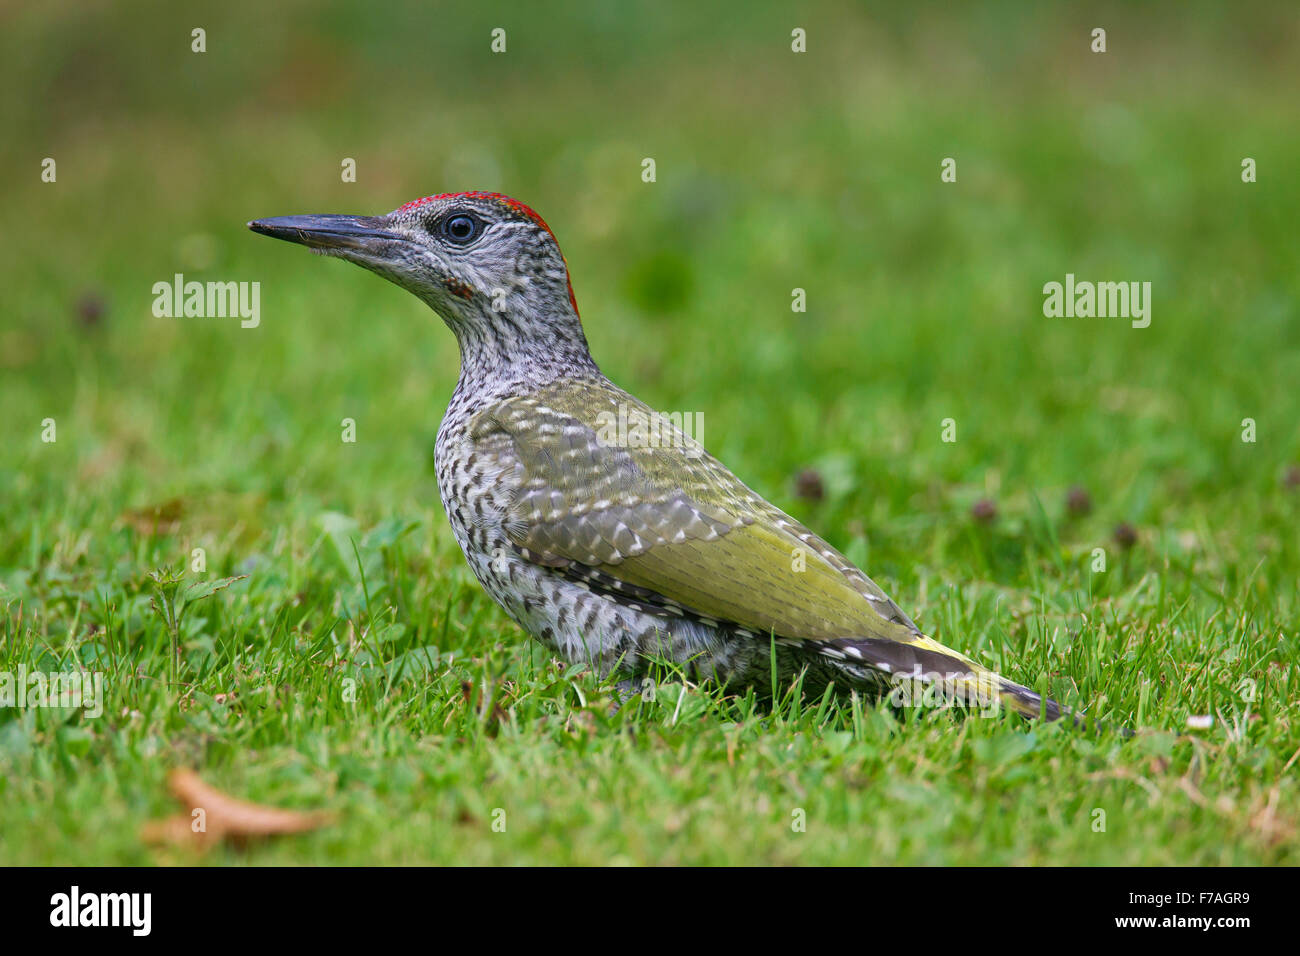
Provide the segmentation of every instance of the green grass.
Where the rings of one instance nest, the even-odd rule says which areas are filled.
[[[1204,6],[1089,11],[1109,28],[1110,53],[1086,53],[1091,22],[1058,5],[902,14],[823,2],[796,19],[774,4],[728,18],[643,3],[616,19],[575,3],[564,17],[451,7],[432,25],[416,3],[381,20],[345,5],[302,4],[279,23],[240,3],[180,17],[170,7],[8,15],[13,131],[0,145],[7,240],[0,325],[0,670],[102,670],[106,712],[0,709],[0,863],[187,863],[187,851],[149,849],[137,837],[144,821],[174,812],[165,772],[185,765],[234,795],[281,806],[339,810],[331,829],[202,858],[214,863],[557,863],[1298,864],[1300,489],[1285,479],[1300,457],[1297,129],[1287,76],[1300,48],[1285,4],[1232,15]],[[413,297],[353,267],[246,233],[246,219],[297,212],[382,212],[420,194],[496,187],[534,204],[562,240],[595,355],[611,378],[658,408],[702,413],[705,444],[749,483],[857,560],[935,638],[1136,735],[1084,734],[1067,727],[783,694],[771,709],[663,674],[657,695],[610,715],[611,684],[546,658],[481,591],[464,564],[438,504],[431,444],[457,372],[453,338]],[[1153,324],[1043,318],[1041,286],[1065,276],[1153,282]],[[261,281],[262,323],[152,317],[150,286],[180,271],[188,278]],[[185,570],[184,584],[246,576],[187,607],[174,626],[154,606],[156,569]],[[811,467],[824,477],[823,501],[796,498],[793,476]],[[1072,485],[1088,489],[1092,511],[1071,516],[1064,502]],[[487,34],[504,23],[512,52],[493,59]],[[189,29],[208,23],[209,53],[188,53]],[[809,54],[788,52],[792,25],[809,29]],[[38,182],[43,156],[58,158],[58,183]],[[1240,182],[1241,157],[1259,161],[1259,183]],[[342,157],[358,159],[359,182],[339,182]],[[958,183],[939,183],[944,156],[958,158]],[[658,182],[640,182],[642,157],[657,159]],[[998,509],[991,524],[970,515],[985,497]],[[808,313],[789,311],[794,287],[807,290]],[[341,419],[356,419],[357,443],[340,441]],[[940,441],[943,419],[957,420],[957,442]],[[1241,441],[1242,419],[1257,421],[1257,442]]]

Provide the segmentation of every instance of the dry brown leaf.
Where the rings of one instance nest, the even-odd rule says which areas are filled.
[[[306,812],[269,807],[236,799],[208,785],[192,770],[175,770],[168,776],[169,787],[188,813],[145,824],[141,835],[145,842],[167,844],[189,844],[202,851],[224,839],[240,844],[259,838],[311,831],[332,823],[335,815],[326,811]]]
[[[175,497],[157,505],[135,509],[127,509],[120,515],[119,520],[143,535],[154,536],[173,534],[178,530],[186,508],[182,499]]]

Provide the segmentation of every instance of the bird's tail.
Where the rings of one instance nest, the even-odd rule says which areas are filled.
[[[826,642],[827,649],[846,663],[860,661],[878,673],[883,672],[891,683],[890,696],[895,704],[904,707],[947,706],[960,702],[971,708],[983,710],[1005,707],[1023,716],[1053,721],[1069,716],[1076,725],[1082,724],[1081,718],[1051,699],[1007,679],[937,642],[914,633],[906,640],[883,638],[846,638]]]

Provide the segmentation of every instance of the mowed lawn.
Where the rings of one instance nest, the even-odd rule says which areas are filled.
[[[4,93],[0,353],[0,674],[86,670],[103,674],[103,712],[0,706],[0,864],[278,863],[1297,864],[1300,572],[1300,194],[1291,67],[1300,51],[1286,4],[1227,15],[1207,5],[1089,10],[993,4],[953,13],[738,4],[731,16],[685,6],[502,13],[466,4],[431,13],[412,3],[378,18],[361,6],[302,4],[281,20],[249,3],[180,12],[160,2],[136,10],[8,13]],[[432,466],[433,437],[458,373],[454,338],[418,300],[357,268],[246,232],[247,219],[302,212],[383,212],[420,195],[458,189],[499,189],[534,205],[561,239],[596,360],[614,380],[657,408],[701,416],[703,442],[744,480],[860,563],[931,636],[1134,736],[846,698],[808,698],[781,687],[775,707],[662,675],[655,695],[611,714],[612,684],[535,648],[473,580],[445,523]],[[240,849],[147,845],[140,827],[177,810],[165,778],[185,767],[232,795],[284,808],[335,810],[333,826]],[[260,320],[155,317],[153,285],[185,279],[260,282]],[[1151,282],[1151,320],[1044,317],[1043,285],[1083,280]],[[1090,29],[1108,28],[1108,52],[1090,53]],[[206,53],[190,51],[193,27],[206,26]],[[790,51],[792,28],[807,30],[807,53]],[[493,28],[507,29],[507,52],[490,52]]]

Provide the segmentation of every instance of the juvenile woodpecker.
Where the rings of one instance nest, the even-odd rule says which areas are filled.
[[[876,584],[834,548],[748,487],[689,436],[604,376],[589,353],[564,257],[550,228],[527,205],[497,193],[470,192],[424,197],[382,216],[302,215],[256,220],[248,228],[354,262],[417,295],[441,317],[458,339],[460,376],[437,436],[435,456],[440,495],[456,539],[482,586],[523,629],[564,659],[637,678],[657,659],[672,659],[695,678],[764,690],[804,672],[806,687],[882,692],[906,682],[937,684],[974,705],[1001,703],[1022,714],[1057,719],[1062,708],[925,636]],[[655,441],[628,441],[628,430],[609,427],[619,420],[648,424]]]

